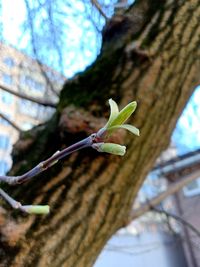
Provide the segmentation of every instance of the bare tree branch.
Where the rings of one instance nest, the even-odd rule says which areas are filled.
[[[0,117],[4,120],[8,122],[13,128],[19,132],[22,132],[22,130],[12,121],[3,114],[0,112]]]
[[[153,207],[152,206],[152,210],[156,212],[165,214],[166,216],[171,217],[180,222],[186,226],[200,238],[200,231],[195,227],[187,221],[180,216],[177,215],[163,209],[161,210],[157,208]]]
[[[3,182],[13,185],[20,184],[28,181],[32,178],[51,167],[55,164],[61,159],[70,154],[78,150],[88,147],[94,147],[92,146],[98,138],[98,133],[94,134],[93,134],[77,143],[74,144],[69,147],[66,148],[61,151],[58,151],[51,156],[51,157],[44,161],[39,163],[39,164],[29,171],[22,175],[18,176],[0,176],[0,183]],[[22,211],[27,213],[31,213],[44,214],[49,213],[49,206],[33,205],[23,205],[19,202],[14,199],[10,196],[3,190],[0,187],[0,195],[12,208],[21,210]]]
[[[63,70],[63,60],[61,51],[59,47],[59,42],[56,36],[56,31],[55,27],[53,23],[53,17],[52,2],[50,1],[48,2],[47,0],[47,10],[49,18],[50,29],[52,34],[53,43],[57,51],[60,65],[61,65],[61,70]],[[54,91],[54,88],[53,89]]]
[[[103,11],[99,3],[95,0],[91,0],[91,2],[96,8],[99,12],[104,18],[107,22],[108,20],[109,19]]]
[[[1,84],[0,85],[0,89],[1,89],[20,98],[25,99],[38,104],[45,106],[47,106],[55,108],[56,106],[56,104],[48,101],[45,101],[41,99],[26,95],[13,90],[10,88],[8,88],[8,87]]]
[[[53,85],[51,81],[43,68],[43,64],[37,59],[38,57],[37,51],[35,38],[34,37],[34,33],[33,18],[29,4],[27,0],[25,0],[25,3],[27,11],[28,21],[30,29],[31,39],[32,46],[33,48],[33,52],[35,56],[36,59],[35,59],[39,67],[41,72],[45,78],[52,92],[58,96],[59,95],[57,91],[55,90]],[[60,57],[60,52],[59,55]]]
[[[182,178],[176,182],[172,183],[168,188],[167,190],[155,197],[150,200],[146,203],[143,204],[138,208],[132,211],[132,213],[130,217],[130,221],[131,221],[139,217],[145,213],[151,210],[152,208],[153,207],[157,205],[166,198],[171,195],[177,192],[185,186],[191,182],[195,180],[200,177],[200,171],[197,171],[193,173]]]

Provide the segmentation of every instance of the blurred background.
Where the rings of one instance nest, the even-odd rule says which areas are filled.
[[[18,138],[21,131],[27,130],[49,119],[54,112],[54,107],[58,100],[60,91],[64,82],[84,70],[94,61],[100,52],[102,40],[102,31],[106,21],[115,13],[123,12],[135,1],[89,0],[62,1],[54,0],[1,0],[0,47],[0,175],[4,174],[12,167],[12,159],[11,155],[12,147]],[[128,227],[121,230],[109,241],[96,263],[95,267],[106,266],[128,266],[147,267],[151,261],[151,267],[196,267],[200,266],[200,220],[199,216],[200,210],[200,178],[195,180],[173,195],[167,198],[152,211],[147,213],[131,223]],[[135,208],[155,197],[167,190],[171,183],[187,175],[192,175],[200,167],[200,106],[197,102],[200,98],[200,88],[197,87],[180,117],[172,136],[170,146],[158,159],[154,168],[147,177],[139,193]]]

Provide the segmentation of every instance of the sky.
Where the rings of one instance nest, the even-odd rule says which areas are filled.
[[[198,87],[197,87],[187,104],[181,116],[178,121],[177,125],[172,137],[172,140],[177,146],[179,154],[183,154],[200,148],[200,106],[199,102],[200,98],[200,86]]]
[[[70,7],[62,4],[62,12],[68,15],[62,16],[62,21],[64,24],[62,38],[59,39],[58,44],[61,50],[63,57],[64,67],[62,68],[57,52],[53,46],[47,40],[52,36],[48,36],[48,33],[51,34],[49,27],[45,22],[46,12],[43,10],[39,13],[35,15],[35,20],[36,22],[34,26],[39,33],[36,41],[40,47],[38,50],[39,58],[40,60],[61,72],[67,77],[71,77],[76,73],[83,70],[94,61],[100,49],[100,45],[101,41],[100,36],[94,29],[94,24],[98,21],[99,30],[101,30],[105,21],[103,17],[93,15],[94,23],[91,22],[88,16],[88,10],[81,0],[71,1]],[[3,38],[9,43],[28,54],[33,56],[33,52],[31,46],[31,37],[30,33],[27,29],[24,35],[24,28],[23,24],[27,15],[24,0],[2,0],[2,10]],[[59,21],[55,14],[54,18],[59,27]],[[46,32],[41,30],[46,27],[48,27]],[[57,35],[61,29],[57,28]],[[57,0],[58,6],[61,1]],[[74,20],[74,14],[76,17]],[[47,51],[49,52],[47,56]]]
[[[60,45],[63,55],[63,60],[61,64],[58,55],[53,49],[50,44],[42,43],[42,35],[39,35],[37,41],[41,42],[40,47],[43,47],[39,53],[39,57],[42,62],[64,73],[67,78],[71,77],[76,73],[82,71],[94,61],[98,54],[101,46],[101,34],[96,29],[101,30],[105,22],[105,21],[95,10],[92,14],[93,23],[88,16],[87,6],[84,5],[81,0],[71,1],[70,6],[63,6],[63,12],[67,14],[65,18],[65,30],[63,33],[63,38],[58,45]],[[26,8],[23,0],[2,0],[1,2],[2,8],[1,13],[1,36],[5,41],[28,54],[32,55],[32,49],[30,45],[30,32],[26,31],[26,34],[22,34],[23,27],[22,26],[26,18]],[[198,87],[192,96],[178,122],[175,130],[172,136],[172,141],[177,147],[178,154],[183,154],[200,148],[200,106],[198,102],[200,98],[200,87]],[[38,16],[37,23],[38,24],[34,26],[38,29],[45,26],[45,11],[42,15]],[[113,10],[112,8],[107,10],[111,16]],[[111,0],[104,0],[104,3],[108,5]],[[74,11],[76,15],[76,19],[74,19]],[[33,5],[36,1],[32,1]],[[48,34],[45,38],[49,38]],[[48,50],[48,55],[46,54]]]

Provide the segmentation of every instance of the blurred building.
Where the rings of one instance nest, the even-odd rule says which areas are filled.
[[[156,166],[155,170],[162,174],[170,183],[180,180],[187,176],[192,177],[198,177],[190,183],[181,190],[175,194],[174,199],[174,203],[176,207],[176,212],[184,221],[188,222],[192,227],[190,227],[183,223],[182,222],[181,232],[182,240],[185,254],[187,261],[188,267],[200,267],[200,214],[200,153],[200,149],[186,154],[172,159],[166,162],[160,164]],[[194,228],[192,231],[193,226]]]
[[[150,211],[132,222],[129,226],[119,231],[107,244],[104,250],[99,257],[95,266],[124,266],[128,267],[137,266],[148,267],[149,265],[157,267],[200,267],[200,209],[200,149],[181,156],[177,156],[175,148],[171,145],[170,148],[161,155],[157,161],[155,166],[152,171],[147,177],[138,195],[135,208],[139,207],[141,203],[147,203],[149,199],[155,197],[160,193],[166,190],[169,185],[186,177],[193,177],[197,178],[175,194],[165,199],[162,203],[157,206],[157,209],[166,211],[170,214],[174,215],[181,220],[176,220],[164,213]]]
[[[35,125],[48,119],[54,111],[54,109],[50,107],[45,107],[36,103],[17,97],[1,89],[1,85],[5,86],[17,92],[56,103],[58,99],[58,94],[65,80],[65,77],[54,70],[41,64],[37,61],[19,51],[14,48],[3,43],[0,43],[0,112],[9,119],[14,122],[23,130],[27,130]],[[12,149],[12,145],[17,139],[19,134],[7,121],[0,117],[0,175],[5,173],[10,167],[12,163],[10,153]]]

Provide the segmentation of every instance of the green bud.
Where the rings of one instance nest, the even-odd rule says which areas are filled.
[[[50,210],[49,206],[47,205],[24,205],[23,208],[24,211],[31,214],[48,214]]]
[[[93,145],[93,149],[94,147],[97,151],[102,152],[104,152],[116,155],[123,156],[124,156],[124,155],[126,151],[126,147],[124,146],[118,145],[120,144],[108,143],[97,143]]]

